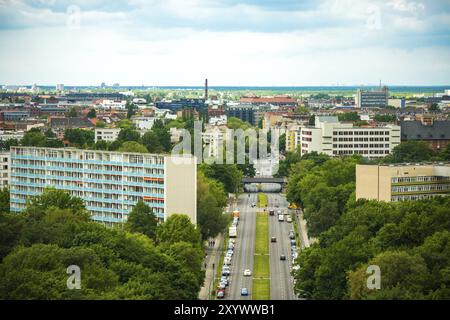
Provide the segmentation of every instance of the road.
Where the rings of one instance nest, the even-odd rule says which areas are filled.
[[[288,203],[285,197],[278,193],[268,194],[268,209],[275,209],[275,216],[269,216],[269,239],[275,236],[277,240],[276,243],[270,243],[270,269],[271,277],[270,286],[271,300],[293,300],[298,298],[294,295],[293,284],[293,279],[290,273],[292,265],[291,254],[291,249],[289,235],[289,231],[293,229],[293,224],[285,221],[280,223],[278,220],[277,210],[281,210],[284,214],[287,210]],[[280,255],[283,254],[287,257],[285,261],[280,260]]]
[[[255,240],[256,213],[257,209],[251,207],[251,203],[257,203],[257,193],[244,193],[237,199],[237,208],[240,212],[240,218],[237,229],[237,234],[236,243],[230,269],[231,271],[230,284],[226,291],[226,295],[225,299],[238,300],[251,300],[252,292],[252,277],[244,277],[243,273],[245,269],[253,270],[253,259]],[[246,287],[249,292],[249,296],[241,296],[241,288]]]

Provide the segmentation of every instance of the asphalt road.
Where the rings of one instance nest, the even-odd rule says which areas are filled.
[[[277,240],[276,243],[270,243],[269,247],[270,257],[270,275],[271,273],[270,290],[271,300],[292,300],[297,299],[293,290],[293,279],[290,273],[292,265],[290,240],[289,237],[289,231],[293,229],[293,224],[285,221],[280,223],[278,220],[277,210],[281,210],[284,214],[288,209],[288,203],[285,198],[285,197],[280,194],[274,193],[275,194],[268,193],[268,206],[267,210],[271,209],[275,210],[275,216],[269,216],[269,239],[275,236]],[[285,261],[280,260],[280,255],[283,254],[287,257]]]
[[[253,271],[253,259],[255,239],[256,214],[257,208],[252,208],[251,206],[252,202],[257,203],[257,193],[244,193],[237,199],[237,208],[240,212],[240,218],[237,229],[237,234],[236,243],[230,269],[231,271],[230,284],[226,290],[226,294],[225,299],[232,300],[251,300],[252,292],[252,276],[243,277],[243,273],[245,269],[249,269]],[[249,296],[241,296],[241,289],[245,287],[249,292]]]

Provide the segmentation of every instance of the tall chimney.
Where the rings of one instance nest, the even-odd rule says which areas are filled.
[[[206,77],[205,82],[205,101],[209,100],[208,99],[208,80]]]

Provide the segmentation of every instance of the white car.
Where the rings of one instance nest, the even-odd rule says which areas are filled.
[[[284,222],[284,216],[281,214],[279,214],[278,217],[278,221],[282,222],[283,220]]]
[[[251,276],[252,274],[251,270],[249,269],[245,269],[244,272],[244,276]]]
[[[291,216],[287,216],[286,221],[286,222],[291,223],[292,221],[292,220]]]

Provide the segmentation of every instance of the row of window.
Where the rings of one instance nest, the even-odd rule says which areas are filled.
[[[413,177],[395,177],[391,178],[391,182],[394,183],[401,183],[426,182],[431,182],[446,181],[450,181],[450,177],[444,176],[417,176]]]
[[[389,150],[338,150],[340,151],[334,150],[333,153],[335,155],[350,155],[354,154],[367,155],[383,155],[389,154]]]
[[[394,193],[403,192],[401,193],[412,192],[421,192],[438,191],[442,192],[443,191],[450,191],[450,184],[440,184],[436,185],[423,185],[403,186],[394,186],[390,189]]]
[[[383,131],[375,130],[372,130],[368,131],[333,131],[333,135],[389,135],[390,133],[390,131]]]
[[[347,142],[348,140],[349,142],[356,141],[356,142],[359,141],[361,142],[366,141],[376,141],[374,142],[381,141],[388,141],[390,140],[389,137],[384,137],[386,138],[381,137],[379,138],[375,137],[367,138],[359,138],[355,137],[357,138],[333,138],[334,143],[335,142],[338,141],[342,142],[341,141]]]
[[[333,144],[333,148],[373,148],[389,148],[389,144]]]

